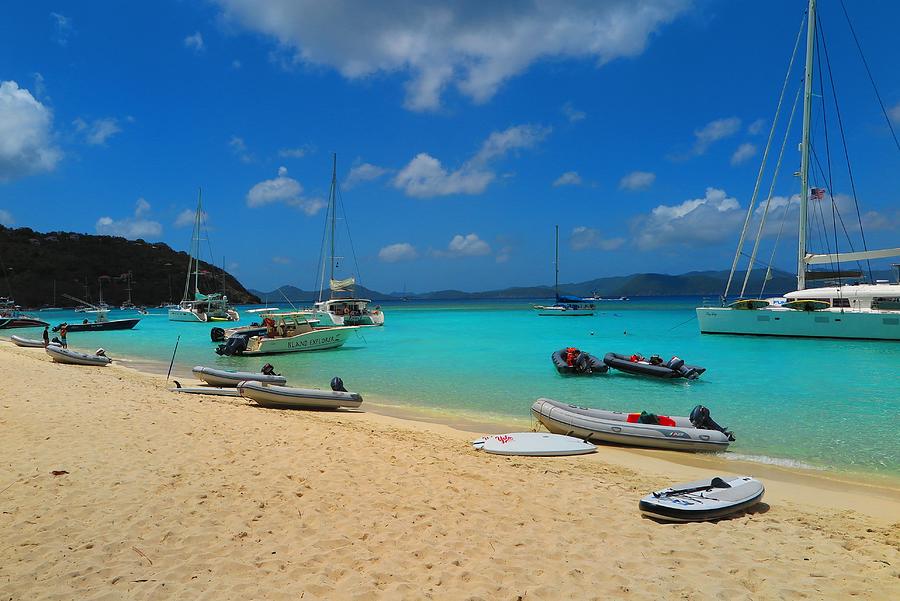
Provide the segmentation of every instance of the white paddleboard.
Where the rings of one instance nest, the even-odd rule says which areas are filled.
[[[236,397],[240,396],[236,388],[227,388],[203,386],[199,386],[195,387],[183,387],[169,388],[170,391],[175,392],[193,394],[201,394],[219,396],[223,396]]]
[[[472,442],[474,448],[483,450],[488,453],[503,455],[540,456],[555,456],[574,455],[590,453],[596,451],[596,446],[581,439],[563,435],[541,432],[518,432],[514,433],[490,435]]]

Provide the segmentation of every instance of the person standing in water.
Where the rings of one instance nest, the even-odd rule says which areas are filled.
[[[50,346],[49,345],[49,334],[48,330],[49,326],[45,326],[42,333],[43,343],[44,347]]]

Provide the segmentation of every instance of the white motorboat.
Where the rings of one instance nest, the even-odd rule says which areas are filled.
[[[283,385],[287,383],[287,379],[282,375],[259,373],[221,370],[202,366],[195,366],[192,370],[193,374],[199,379],[214,387],[234,387],[239,383],[243,381],[256,381],[269,384]]]
[[[786,300],[776,304],[744,298],[752,270],[756,267],[760,243],[773,196],[777,166],[767,202],[759,207],[755,205],[777,121],[776,115],[740,237],[723,298],[727,300],[740,258],[745,255],[744,244],[749,226],[755,215],[762,214],[738,301],[722,307],[703,306],[696,309],[700,332],[708,334],[743,334],[748,335],[885,340],[900,340],[900,283],[878,282],[843,286],[843,279],[861,278],[862,271],[842,271],[837,267],[843,263],[858,263],[900,255],[900,247],[880,250],[867,250],[857,251],[851,245],[847,252],[839,252],[838,223],[826,223],[821,205],[830,199],[832,207],[827,210],[834,222],[838,213],[833,190],[810,186],[811,166],[811,141],[815,41],[817,37],[816,0],[809,0],[807,16],[807,40],[805,75],[803,83],[803,123],[800,149],[801,153],[798,238],[797,290],[784,295]],[[828,251],[823,254],[810,253],[808,248],[809,226],[816,223],[817,216]],[[839,285],[809,289],[806,283],[816,280],[833,280]],[[766,266],[764,282],[769,280],[772,262],[771,258]],[[782,151],[789,137],[793,110],[785,134]],[[809,270],[816,265],[832,266],[830,271]],[[788,77],[782,90],[782,100],[787,86],[794,78]],[[817,138],[823,142],[828,139],[827,133]],[[785,203],[785,220],[789,203]],[[864,228],[860,217],[859,230]],[[841,220],[841,229],[847,230]],[[835,235],[829,240],[831,230]]]
[[[89,354],[62,347],[57,345],[52,344],[44,348],[48,355],[56,362],[66,364],[92,366],[105,366],[110,364],[112,360],[104,354]]]
[[[358,408],[364,399],[357,393],[342,391],[296,388],[273,385],[268,385],[253,381],[246,381],[238,384],[237,389],[241,396],[255,402],[264,407],[275,408],[318,409]]]
[[[200,236],[203,225],[202,195],[198,195],[198,201],[193,228],[189,264],[185,282],[183,299],[176,308],[169,308],[168,315],[170,321],[201,323],[216,321],[238,321],[240,317],[237,311],[228,303],[228,299],[224,292],[224,271],[223,275],[223,292],[206,294],[202,293],[199,288],[200,264]],[[190,284],[193,276],[193,286]]]
[[[228,338],[225,343],[219,346],[216,351],[219,355],[238,355],[249,356],[279,353],[324,350],[337,348],[343,345],[352,333],[357,330],[359,326],[349,326],[325,328],[314,328],[308,320],[305,312],[287,312],[281,313],[264,314],[264,332],[254,329],[255,333],[246,333],[239,331]]]
[[[533,305],[533,308],[539,316],[564,316],[568,317],[583,316],[594,316],[595,304],[589,300],[574,296],[567,295],[561,296],[559,292],[559,227],[557,224],[556,229],[555,274],[555,294],[556,302],[552,305]]]

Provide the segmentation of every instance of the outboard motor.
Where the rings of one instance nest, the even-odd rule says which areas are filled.
[[[578,373],[591,374],[593,370],[592,369],[588,353],[581,352],[575,361],[574,367]]]
[[[668,368],[679,373],[683,377],[690,380],[696,379],[699,377],[695,370],[685,366],[684,360],[674,355],[666,364]]]
[[[240,355],[247,347],[247,336],[232,336],[223,344],[218,346],[215,352],[219,355],[231,356],[236,355]]]
[[[332,391],[341,392],[347,392],[347,391],[341,378],[336,376],[331,380],[330,384]]]
[[[280,376],[281,374],[276,373],[273,366],[269,363],[267,363],[261,368],[261,373],[265,375],[276,376]]]
[[[225,341],[225,330],[220,327],[213,327],[210,332],[210,337],[213,342],[221,342]]]
[[[696,405],[691,412],[689,418],[694,427],[700,429],[715,430],[721,432],[727,436],[730,442],[735,440],[733,433],[719,425],[711,418],[709,409],[701,405]]]

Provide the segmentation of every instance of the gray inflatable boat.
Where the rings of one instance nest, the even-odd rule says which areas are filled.
[[[673,486],[647,495],[639,503],[639,509],[642,514],[658,520],[683,522],[715,520],[725,518],[749,508],[761,501],[765,491],[764,485],[760,481],[748,476],[723,476]]]
[[[105,366],[111,363],[113,360],[103,354],[89,354],[73,350],[52,344],[45,348],[45,350],[55,362],[67,364],[94,366]]]
[[[195,366],[192,371],[198,379],[202,380],[211,386],[220,387],[234,387],[243,381],[256,381],[269,384],[283,385],[287,383],[287,379],[283,376],[279,375],[269,375],[261,373],[230,371],[201,366]]]
[[[705,419],[701,414],[693,420],[689,417],[667,416],[657,416],[660,423],[641,423],[634,421],[638,415],[583,407],[540,397],[532,406],[531,411],[534,417],[551,432],[578,437],[590,442],[603,441],[617,444],[684,451],[717,452],[725,450],[734,439],[733,435],[720,427],[709,418],[708,410],[702,407],[695,408],[694,412],[705,413]],[[697,427],[697,423],[707,427]]]
[[[273,408],[298,409],[336,409],[344,407],[353,408],[359,407],[363,400],[360,394],[343,391],[311,389],[306,389],[264,384],[254,381],[244,381],[237,384],[237,390],[242,397],[251,400],[264,407]]]

